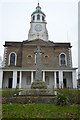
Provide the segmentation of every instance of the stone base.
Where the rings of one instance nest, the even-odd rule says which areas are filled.
[[[52,89],[24,89],[23,91],[19,92],[19,95],[17,96],[37,96],[35,97],[40,96],[54,96],[58,93]]]

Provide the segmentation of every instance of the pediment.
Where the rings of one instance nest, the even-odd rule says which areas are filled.
[[[23,41],[23,45],[36,45],[47,46],[51,46],[49,45],[53,46],[54,44],[54,43],[50,41],[45,41],[40,39],[37,39],[29,41],[27,40],[28,41]]]

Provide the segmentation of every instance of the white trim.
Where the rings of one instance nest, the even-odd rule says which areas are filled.
[[[37,55],[36,57],[37,53],[35,53],[35,65],[36,63],[36,59]]]
[[[45,83],[45,71],[43,71],[43,80]]]
[[[77,81],[76,72],[75,69],[72,73],[72,76],[73,88],[77,88]]]
[[[19,88],[21,88],[21,84],[22,78],[22,71],[20,71],[19,83]]]
[[[7,47],[4,48],[4,53],[2,66],[5,66],[6,62],[6,60],[7,56],[6,58],[7,52]]]
[[[17,71],[13,71],[13,79],[12,88],[16,88],[17,86]]]
[[[65,55],[65,60],[66,64],[65,64],[67,67],[67,55],[66,54],[62,52],[63,53],[60,53],[59,56],[59,65],[62,66],[60,61],[62,61],[60,59],[62,58],[60,58],[61,54],[63,54]]]
[[[59,71],[59,88],[63,88],[63,71],[61,71],[63,70]]]
[[[33,81],[33,71],[31,71],[31,84]]]
[[[11,52],[9,55],[8,65],[10,65],[10,57],[12,53],[16,54],[15,55],[15,65],[16,67],[17,59],[17,54],[14,52]]]
[[[54,86],[55,90],[57,87],[57,83],[56,74],[56,70],[54,73]]]
[[[69,48],[69,64],[72,68],[72,57],[71,48]]]
[[[30,70],[28,69],[29,70],[22,69],[24,70],[18,69],[13,70],[15,69],[2,69],[2,71],[16,71],[14,70],[19,71],[34,71],[35,72],[37,70]],[[48,72],[52,72],[56,71],[57,72],[61,70],[42,70],[43,73],[43,71]],[[66,70],[62,69],[62,71],[67,72],[71,72],[75,70]]]
[[[3,76],[3,71],[0,70],[0,88],[2,88]]]

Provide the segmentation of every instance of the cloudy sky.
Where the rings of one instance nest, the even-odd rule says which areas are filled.
[[[46,14],[47,28],[49,36],[49,40],[56,42],[71,42],[72,48],[73,67],[77,67],[78,61],[77,57],[78,57],[78,37],[78,0],[39,0],[40,4],[41,7],[43,12]],[[5,41],[20,41],[27,40],[28,36],[28,32],[30,27],[31,15],[32,13],[35,9],[37,5],[38,1],[38,0],[0,0],[0,56],[3,56],[3,52],[4,48],[3,46],[5,43]]]

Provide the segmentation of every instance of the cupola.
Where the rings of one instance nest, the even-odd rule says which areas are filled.
[[[31,22],[41,22],[39,21],[44,22],[45,20],[46,15],[45,15],[43,11],[42,13],[41,7],[40,7],[38,2],[38,6],[37,6],[35,11],[32,13],[31,18]]]
[[[46,19],[45,21],[46,15],[45,16],[44,11],[43,13],[39,4],[38,2],[38,4],[35,11],[31,14],[31,16],[30,29],[28,35],[28,41],[37,39],[41,39],[47,41],[48,41],[48,32],[46,28],[46,23],[47,25]]]

